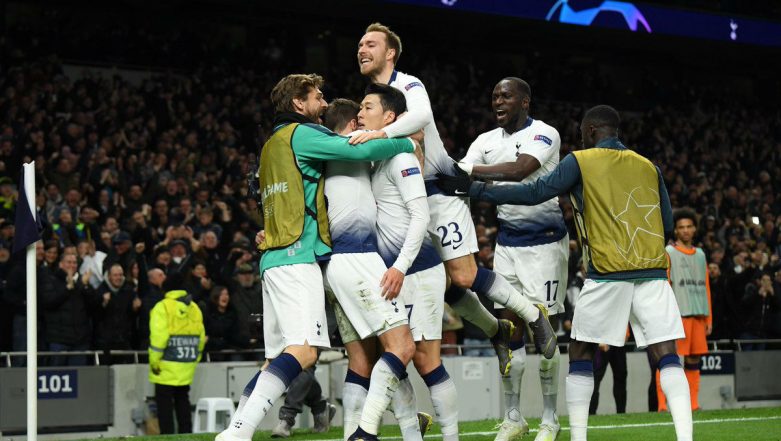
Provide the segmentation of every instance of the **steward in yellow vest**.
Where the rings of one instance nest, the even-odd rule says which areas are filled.
[[[150,314],[149,380],[155,385],[155,390],[161,434],[174,433],[173,412],[175,407],[178,421],[179,433],[190,433],[192,429],[189,398],[189,385],[192,383],[196,367],[201,358],[206,339],[202,314],[199,308],[187,292],[181,289],[185,282],[180,272],[169,275],[163,285],[165,297],[154,306]]]

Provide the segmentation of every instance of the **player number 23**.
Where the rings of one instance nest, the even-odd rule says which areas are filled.
[[[459,226],[456,222],[451,222],[445,226],[438,226],[437,229],[440,233],[441,239],[441,244],[443,247],[448,246],[452,244],[454,248],[458,248],[458,244],[463,241],[463,236],[459,230]],[[448,233],[451,233],[451,238],[452,239],[448,240]]]

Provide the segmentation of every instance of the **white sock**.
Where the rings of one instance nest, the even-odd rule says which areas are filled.
[[[509,375],[503,376],[502,381],[505,409],[504,420],[519,423],[522,419],[522,415],[520,405],[520,399],[522,380],[526,364],[526,352],[524,347],[513,351]]]
[[[258,378],[256,385],[234,422],[226,430],[229,434],[242,439],[250,440],[256,429],[268,411],[272,408],[273,404],[284,392],[287,386],[282,379],[268,371],[263,371]]]
[[[486,308],[480,301],[476,293],[470,290],[465,290],[466,292],[459,300],[449,305],[464,319],[471,323],[483,331],[489,338],[495,336],[498,331],[498,320]]]
[[[512,286],[504,277],[497,273],[482,268],[478,268],[478,275],[474,283],[480,285],[481,290],[477,293],[484,295],[495,302],[501,304],[527,322],[534,322],[539,316],[540,310],[524,296],[512,287]],[[473,285],[473,289],[478,288]]]
[[[350,382],[345,382],[342,393],[343,415],[344,420],[343,423],[344,441],[358,428],[362,411],[364,406],[368,390],[362,386],[358,384]]]
[[[587,430],[589,406],[594,387],[594,380],[593,373],[590,375],[585,375],[581,372],[576,374],[569,374],[566,378],[566,397],[569,416],[571,436],[571,441],[587,441]]]
[[[683,368],[679,365],[670,364],[663,367],[660,371],[660,384],[667,400],[667,404],[672,416],[678,441],[691,441],[693,438],[693,428],[690,395],[689,386]]]
[[[432,403],[439,423],[441,427],[443,441],[455,441],[459,440],[458,433],[458,394],[454,383],[450,377],[446,380],[429,387]]]
[[[391,403],[392,409],[400,427],[403,441],[422,441],[422,438],[417,416],[417,404],[414,390],[408,377],[406,377],[399,382],[399,386],[394,395]]]
[[[230,422],[228,426],[229,427],[231,427],[239,417],[249,397],[245,395],[242,394],[240,397],[239,402],[235,411],[231,418]]]
[[[399,376],[404,374],[404,367],[400,360],[393,354],[385,352],[380,358],[373,368],[370,380],[370,386],[360,420],[360,428],[366,432],[373,435],[377,435],[383,414],[388,407],[400,383]]]
[[[228,427],[232,427],[233,425],[239,417],[252,391],[257,384],[257,380],[259,376],[261,371],[258,371],[250,380],[245,387],[240,397],[238,405],[233,415],[232,416]]]
[[[541,423],[553,424],[557,422],[556,413],[558,389],[558,380],[560,361],[560,354],[557,346],[556,350],[552,359],[546,359],[542,356],[540,360],[539,373],[544,405]]]

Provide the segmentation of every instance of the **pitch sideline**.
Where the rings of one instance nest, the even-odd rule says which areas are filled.
[[[608,430],[628,428],[653,427],[662,426],[673,426],[673,421],[664,421],[666,422],[644,423],[610,425],[588,426],[588,430]],[[769,420],[781,420],[781,416],[769,416],[767,417],[726,418],[697,420],[693,421],[694,424],[726,423],[733,422],[768,421]],[[460,437],[482,436],[495,435],[496,431],[481,431],[479,432],[465,432],[459,433]],[[308,441],[343,441],[343,438],[331,438],[327,439],[323,439],[305,440]],[[402,436],[390,436],[381,438],[384,440],[401,440]],[[431,434],[425,436],[426,439],[433,438],[439,438],[442,434]],[[570,427],[562,427],[561,431],[568,431]],[[537,432],[537,429],[530,429],[531,433]]]

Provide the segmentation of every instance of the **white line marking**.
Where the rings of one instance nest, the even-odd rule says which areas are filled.
[[[769,416],[765,417],[726,418],[720,419],[712,419],[696,420],[692,422],[695,424],[706,424],[719,423],[742,422],[761,421],[774,420],[781,420],[781,416]],[[673,426],[673,421],[664,421],[666,422],[644,423],[612,425],[589,426],[588,430],[608,430],[630,428],[668,426]],[[496,431],[483,431],[479,432],[460,432],[459,436],[469,437],[472,436],[492,436],[496,434]],[[384,436],[380,440],[401,440],[402,436]],[[342,441],[342,438],[335,438],[331,439],[327,439],[305,440],[308,441]],[[426,439],[432,438],[440,438],[442,434],[430,434],[425,436]],[[561,431],[568,431],[569,427],[562,427]],[[537,429],[530,429],[531,434],[539,430]]]

